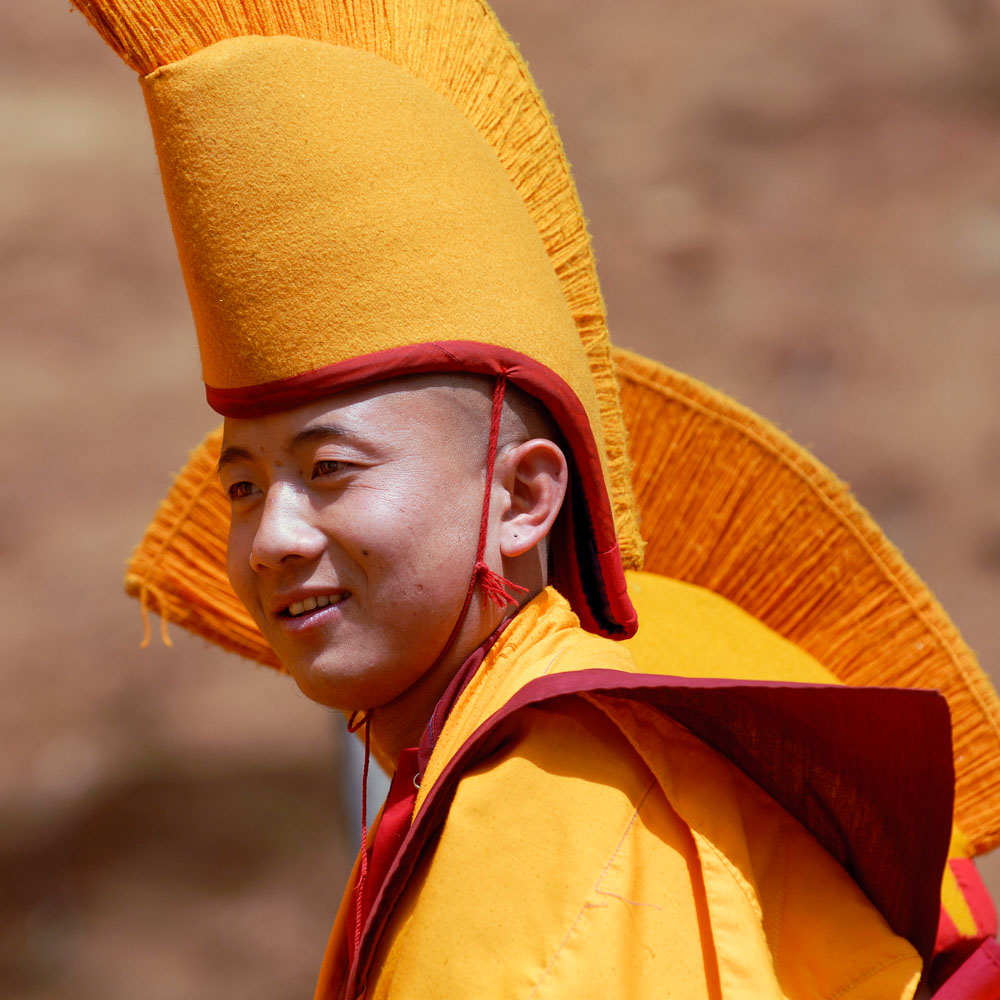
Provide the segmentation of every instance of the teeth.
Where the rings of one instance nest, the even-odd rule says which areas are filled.
[[[296,617],[310,611],[330,605],[340,604],[344,597],[343,593],[333,595],[321,595],[314,597],[308,597],[302,601],[292,603],[287,609],[287,613],[292,617]]]

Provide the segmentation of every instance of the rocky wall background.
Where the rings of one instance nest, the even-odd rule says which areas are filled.
[[[172,630],[174,647],[139,650],[139,609],[120,594],[121,565],[188,450],[215,421],[201,395],[190,318],[169,233],[139,87],[65,0],[36,0],[0,9],[0,455],[0,994],[26,1000],[148,998],[275,1000],[309,995],[350,858],[338,781],[342,751],[336,722],[285,681]],[[1000,175],[1000,10],[988,0],[600,0],[497,0],[498,13],[525,53],[559,124],[590,218],[615,340],[699,376],[762,412],[815,451],[845,479],[937,593],[994,677],[1000,663]],[[1000,892],[1000,864],[983,864],[994,893]]]

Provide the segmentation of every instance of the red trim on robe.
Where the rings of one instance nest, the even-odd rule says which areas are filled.
[[[950,859],[949,864],[977,927],[979,934],[983,937],[996,937],[998,930],[998,921],[996,909],[973,860],[965,858]]]
[[[963,944],[966,940],[958,929],[943,904],[940,911],[939,923],[934,948],[935,963],[940,956],[944,956]]]
[[[414,780],[418,778],[418,754],[416,748],[407,748],[401,752],[371,848],[363,845],[362,850],[369,850],[369,861],[360,910],[362,927],[367,921],[376,893],[381,887],[392,863],[409,829],[418,787]],[[356,880],[352,895],[352,902],[347,922],[348,952],[352,966],[355,959],[355,945],[359,909],[356,903],[358,887]]]
[[[454,675],[436,705],[422,736],[418,750],[419,776],[425,772],[436,742],[457,700],[478,670],[489,651],[514,619],[513,615],[503,621],[485,641],[473,651]]]
[[[993,902],[973,860],[965,858],[954,858],[947,861],[976,926],[976,933],[971,936],[964,936],[952,920],[946,909],[942,905],[930,976],[931,987],[937,987],[948,983],[957,972],[965,967],[964,963],[981,961],[974,958],[984,941],[995,938],[998,930],[997,913]],[[997,987],[996,1000],[1000,1000],[1000,986]]]
[[[1000,946],[995,939],[990,938],[984,941],[977,949],[947,981],[933,994],[934,1000],[998,1000],[1000,996]]]

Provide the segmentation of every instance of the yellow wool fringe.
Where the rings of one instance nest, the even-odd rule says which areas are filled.
[[[285,672],[231,587],[226,571],[226,550],[230,506],[218,482],[217,465],[221,444],[221,428],[208,436],[176,479],[172,489],[160,507],[130,561],[125,578],[126,592],[140,600],[145,624],[144,646],[149,641],[148,609],[160,614],[164,634],[167,619],[223,648]]]
[[[523,60],[488,6],[478,0],[73,0],[114,50],[143,76],[225,39],[250,35],[289,35],[365,50],[404,68],[458,108],[491,145],[530,212],[558,276],[586,352],[595,383],[606,445],[611,497],[620,551],[626,568],[640,568],[643,549],[630,482],[627,441],[613,368],[604,307],[585,221],[560,138]]]
[[[806,650],[846,684],[938,688],[947,696],[951,713],[957,778],[955,819],[979,854],[1000,844],[1000,701],[972,653],[934,597],[839,480],[809,454],[762,418],[695,380],[627,352],[616,351],[622,399],[631,438],[635,490],[647,536],[646,570],[691,582],[721,594]]]

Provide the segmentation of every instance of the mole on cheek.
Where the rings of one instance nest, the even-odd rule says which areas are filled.
[[[363,557],[368,557],[369,553],[367,549],[361,548],[361,553]]]

